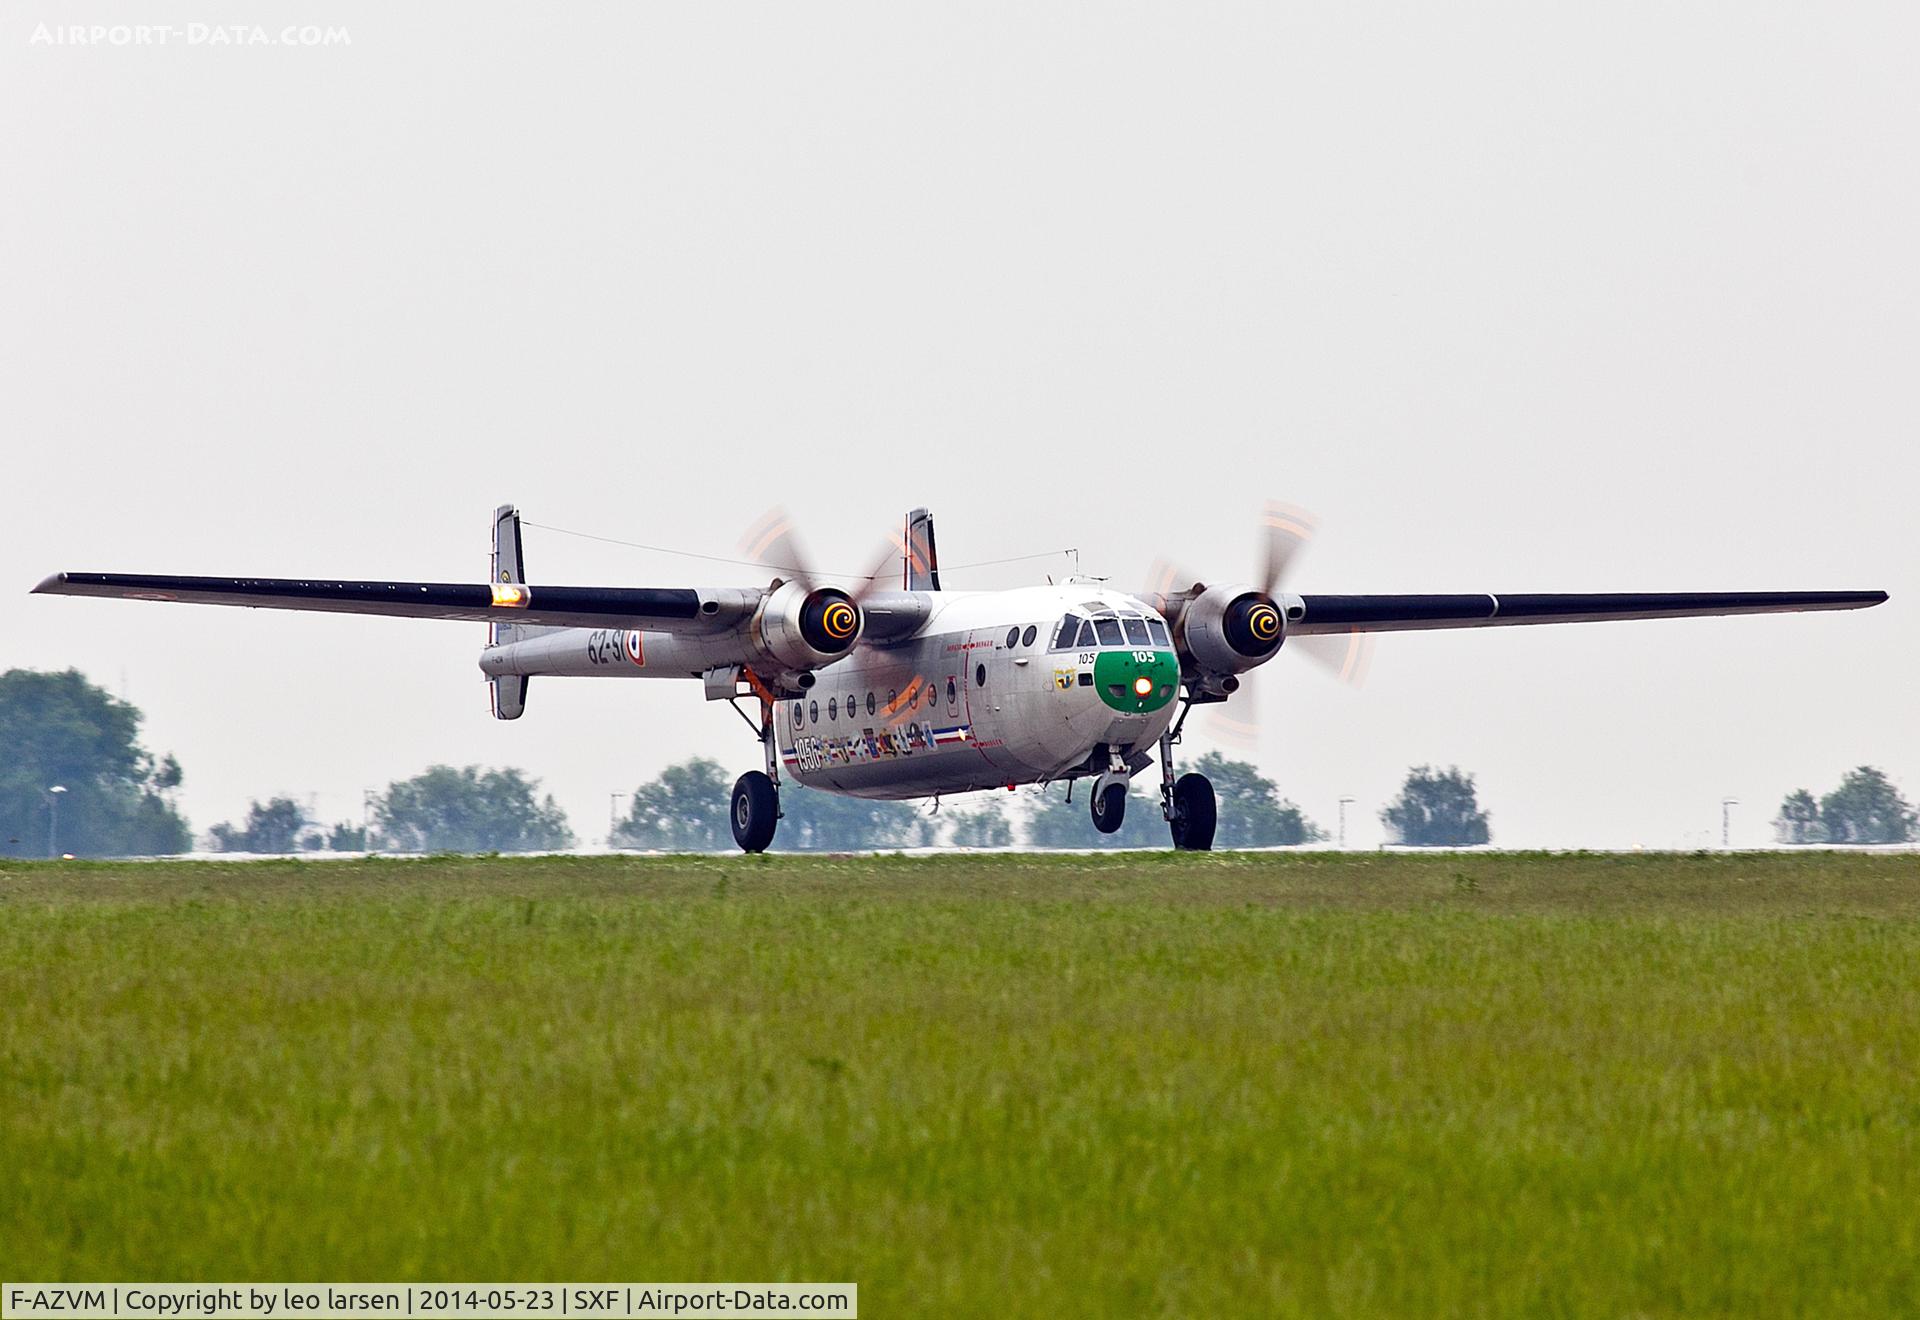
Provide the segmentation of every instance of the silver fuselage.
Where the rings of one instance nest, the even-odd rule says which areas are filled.
[[[817,683],[805,696],[775,703],[775,727],[781,772],[805,785],[868,798],[909,798],[1026,784],[1106,769],[1112,754],[1137,765],[1166,731],[1177,707],[1177,661],[1170,646],[1127,640],[1056,648],[1057,625],[1068,613],[1102,610],[1159,620],[1150,607],[1135,597],[1094,585],[1069,584],[991,592],[928,592],[926,621],[909,637],[881,645],[862,640],[847,656],[816,670]],[[541,631],[482,653],[481,668],[486,675],[699,678],[741,654],[741,639],[734,631],[705,635],[567,628]]]

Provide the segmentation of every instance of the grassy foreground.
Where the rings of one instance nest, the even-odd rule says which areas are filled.
[[[583,859],[20,866],[0,870],[0,1278],[19,1279],[855,1280],[867,1314],[1898,1314],[1920,1309],[1920,859],[1903,856],[1140,856],[909,859]]]

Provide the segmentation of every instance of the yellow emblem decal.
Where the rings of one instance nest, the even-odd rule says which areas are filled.
[[[1055,668],[1054,673],[1054,681],[1057,688],[1064,691],[1072,688],[1076,675],[1076,670],[1072,668]]]

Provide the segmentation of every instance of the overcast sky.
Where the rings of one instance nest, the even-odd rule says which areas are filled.
[[[146,745],[184,762],[183,806],[198,831],[281,791],[357,820],[361,794],[438,762],[518,765],[546,781],[585,840],[604,837],[609,797],[696,753],[747,770],[758,752],[733,714],[690,683],[536,680],[524,720],[494,722],[476,665],[482,626],[25,596],[55,569],[482,581],[492,506],[512,499],[533,522],[722,556],[768,504],[789,505],[825,567],[859,566],[907,507],[933,506],[948,564],[1077,546],[1084,569],[1132,586],[1162,553],[1215,577],[1252,573],[1260,502],[1278,496],[1316,510],[1324,530],[1293,583],[1304,592],[1886,588],[1894,601],[1868,613],[1385,636],[1359,693],[1283,654],[1265,681],[1261,766],[1328,828],[1347,794],[1354,842],[1378,841],[1377,811],[1411,763],[1457,763],[1476,774],[1500,844],[1660,846],[1717,843],[1721,797],[1736,796],[1735,842],[1761,843],[1781,795],[1874,762],[1920,796],[1920,578],[1913,541],[1920,348],[1919,12],[1912,5],[952,6],[375,5],[25,2],[0,28],[0,387],[7,480],[0,667],[79,668],[146,711]],[[534,582],[682,585],[753,582],[753,573],[530,529],[526,554]],[[217,45],[190,24],[344,27],[349,45]],[[166,46],[49,43],[40,24],[173,24]],[[1071,567],[1059,558],[948,574],[952,587],[1018,586]]]

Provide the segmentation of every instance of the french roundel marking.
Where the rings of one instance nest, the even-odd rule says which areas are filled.
[[[625,635],[624,646],[627,657],[634,665],[643,667],[645,663],[642,633],[638,631],[628,631]]]

